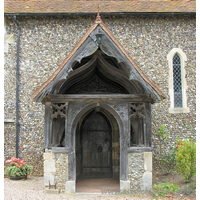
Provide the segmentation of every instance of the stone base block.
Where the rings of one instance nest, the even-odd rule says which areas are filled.
[[[144,173],[142,178],[143,182],[142,180],[143,184],[142,182],[141,190],[146,191],[150,191],[152,188],[152,172],[147,172],[149,171],[145,172]]]
[[[130,181],[127,180],[127,181],[120,180],[120,191],[123,191],[125,190],[128,191],[126,190],[130,191]]]
[[[55,163],[55,161],[53,160],[45,160],[44,163],[44,171],[45,173],[52,172],[56,172]]]
[[[44,160],[52,160],[53,158],[53,156],[52,152],[46,152],[43,154]]]
[[[152,152],[144,152],[144,170],[147,171],[152,171]]]
[[[75,193],[75,185],[76,185],[75,181],[67,181],[65,185],[65,192],[68,193]]]
[[[49,186],[49,180],[51,185],[52,185],[56,184],[54,182],[54,176],[50,173],[45,173],[44,176],[44,184],[45,186]]]

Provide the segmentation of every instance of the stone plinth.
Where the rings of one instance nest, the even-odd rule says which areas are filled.
[[[148,191],[151,190],[152,186],[152,152],[140,152],[142,153],[134,152],[130,152],[132,153],[128,153],[128,178],[130,182],[130,190],[135,192],[136,193],[140,193],[144,191]]]
[[[55,185],[56,184],[59,192],[65,192],[65,187],[66,183],[68,180],[68,153],[66,153],[66,150],[64,153],[60,152],[58,153],[54,151],[54,149],[52,150],[46,150],[44,154],[43,153],[44,161],[44,184],[47,189],[49,186],[49,181],[51,185]],[[64,147],[63,149],[65,150]]]

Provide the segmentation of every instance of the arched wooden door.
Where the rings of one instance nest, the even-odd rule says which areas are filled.
[[[112,133],[110,124],[108,120],[104,114],[100,112],[97,112],[94,110],[88,114],[83,121],[82,124],[80,132],[80,136],[81,158],[81,178],[100,177],[111,177],[112,175]]]

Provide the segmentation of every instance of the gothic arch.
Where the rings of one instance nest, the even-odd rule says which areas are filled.
[[[90,103],[92,104],[88,105],[81,110],[76,116],[73,121],[73,123],[71,127],[71,131],[73,134],[73,138],[75,134],[75,129],[81,117],[87,114],[87,112],[93,109],[98,107],[101,108],[105,109],[107,111],[112,114],[117,122],[117,123],[119,127],[120,132],[124,131],[123,130],[123,124],[121,119],[117,112],[112,108],[110,106],[103,102],[97,102],[93,103]]]
[[[96,109],[102,109],[103,114],[105,114],[108,119],[109,120],[113,130],[115,126],[117,123],[118,129],[119,138],[124,137],[126,138],[128,136],[125,133],[123,125],[123,121],[119,115],[111,106],[106,103],[102,102],[96,102],[88,105],[83,108],[75,117],[71,125],[68,130],[71,132],[71,138],[68,138],[66,142],[68,147],[69,144],[71,147],[71,151],[75,153],[69,155],[69,180],[76,180],[76,167],[75,169],[76,163],[76,158],[75,154],[76,150],[75,144],[76,138],[76,130],[77,126],[81,119],[85,117],[91,110]],[[127,161],[127,156],[125,151],[125,147],[122,139],[119,140],[120,152],[120,161],[119,165],[120,171],[120,180],[126,180],[127,178],[127,172],[125,168],[127,167],[124,163],[128,162]],[[71,141],[71,145],[69,143],[69,141]]]

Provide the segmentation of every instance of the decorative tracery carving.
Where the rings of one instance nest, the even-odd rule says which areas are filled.
[[[130,103],[130,116],[129,114],[130,118],[138,116],[140,118],[145,119],[144,103]]]
[[[62,117],[66,119],[67,117],[67,111],[68,103],[62,104],[64,103],[58,104],[56,104],[52,103],[51,106],[51,119],[56,118],[57,118],[58,115],[62,116],[61,117],[62,119]]]

